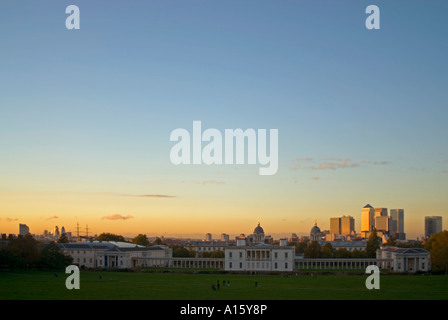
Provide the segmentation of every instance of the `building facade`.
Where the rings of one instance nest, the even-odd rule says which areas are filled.
[[[404,272],[409,273],[422,272],[426,272],[430,270],[430,252],[421,248],[408,248],[388,247],[384,247],[377,251],[376,255],[378,260],[385,259],[390,259],[390,261],[383,262],[380,266],[380,268],[389,270],[393,272]]]
[[[429,238],[433,234],[438,233],[442,231],[442,217],[440,216],[426,216],[425,219],[425,237]]]
[[[70,255],[73,259],[73,263],[81,267],[92,268],[116,268],[120,269],[142,267],[167,267],[170,265],[159,265],[161,261],[168,261],[161,258],[172,258],[172,251],[169,247],[159,245],[148,247],[137,245],[131,243],[99,241],[93,241],[91,242],[84,242],[62,243],[57,244],[65,254]]]
[[[399,240],[406,240],[406,235],[404,231],[404,210],[402,209],[392,209],[390,210],[389,231],[389,235]]]
[[[28,234],[29,232],[29,227],[25,224],[19,224],[19,235],[23,235],[23,236]]]
[[[370,232],[373,230],[374,226],[374,221],[375,211],[373,207],[369,204],[368,204],[362,208],[361,213],[361,232]]]
[[[236,247],[227,247],[225,250],[225,254],[224,271],[241,271],[264,272],[290,272],[294,270],[295,246],[286,246],[286,239],[281,239],[279,245],[274,245],[263,243],[259,243],[252,245],[247,245],[245,239],[238,239]]]

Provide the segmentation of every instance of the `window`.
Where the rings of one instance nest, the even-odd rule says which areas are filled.
[[[239,252],[239,258],[242,258],[243,257],[243,253],[241,252]]]
[[[278,253],[276,251],[274,254],[275,259],[276,258],[278,257]]]
[[[274,264],[274,269],[277,269],[278,268],[277,263],[276,261]]]
[[[288,258],[288,252],[285,252],[285,258]]]
[[[229,252],[229,258],[232,258],[232,252]]]
[[[242,269],[242,262],[239,263],[239,268]]]
[[[229,269],[233,268],[232,267],[232,262],[229,262]]]
[[[288,264],[289,263],[285,262],[285,269],[288,269]]]

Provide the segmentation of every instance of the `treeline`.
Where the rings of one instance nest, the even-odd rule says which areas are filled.
[[[29,234],[24,236],[20,235],[16,238],[7,240],[6,244],[2,244],[0,251],[0,269],[61,269],[73,263],[72,257],[66,256],[58,246],[54,243],[43,244],[37,241]]]
[[[308,244],[307,242],[301,243],[296,244],[296,253],[303,254],[303,258],[310,258],[314,259],[321,258],[335,258],[339,259],[354,258],[372,258],[376,257],[366,251],[368,250],[356,250],[350,251],[344,248],[335,249],[329,242],[322,246],[316,241],[312,241]]]

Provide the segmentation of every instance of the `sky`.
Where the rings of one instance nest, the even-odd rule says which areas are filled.
[[[355,217],[355,230],[360,232],[361,208],[367,204],[377,207],[405,209],[405,231],[411,239],[424,235],[424,216],[443,216],[444,230],[448,217],[448,104],[448,29],[445,16],[448,8],[446,1],[370,1],[262,0],[46,1],[6,1],[0,7],[0,233],[18,233],[18,223],[28,224],[31,233],[39,234],[57,225],[75,233],[77,223],[92,234],[108,232],[129,236],[140,234],[204,238],[205,233],[238,235],[251,234],[259,219],[266,233],[275,236],[309,233],[316,220],[321,229],[329,229],[329,218],[347,215]],[[171,132],[180,127],[192,132],[193,121],[201,121],[203,129],[278,129],[278,171],[274,176],[258,175],[259,165],[174,165],[170,160]],[[380,30],[367,30],[365,8],[373,4],[380,8]],[[67,29],[65,8],[73,4],[80,8],[80,29]]]

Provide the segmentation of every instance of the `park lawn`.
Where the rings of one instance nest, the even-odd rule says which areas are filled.
[[[369,300],[373,299],[388,300],[392,299],[431,300],[448,299],[448,276],[440,275],[381,275],[380,280],[380,290],[366,290],[365,282],[368,275],[294,275],[290,276],[274,275],[218,274],[164,273],[110,272],[80,271],[80,290],[68,290],[64,284],[68,274],[40,271],[19,271],[17,272],[0,272],[0,300],[72,300],[76,299],[87,300],[317,300],[354,300],[361,299]],[[219,279],[220,289],[212,290],[212,284],[216,284]],[[222,286],[222,280],[230,281],[230,286]]]

